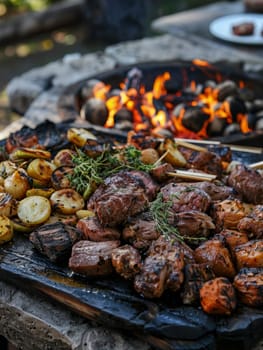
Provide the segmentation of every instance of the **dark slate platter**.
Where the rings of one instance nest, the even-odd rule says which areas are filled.
[[[229,318],[215,318],[205,314],[200,308],[180,306],[176,301],[169,302],[169,296],[161,300],[148,301],[142,298],[135,293],[127,282],[119,279],[116,275],[110,279],[90,280],[73,275],[66,267],[54,265],[36,252],[26,236],[16,235],[14,241],[5,245],[0,248],[0,278],[5,281],[10,282],[21,288],[29,289],[43,293],[83,316],[107,326],[128,330],[145,339],[157,349],[173,350],[194,349],[215,349],[215,342],[220,343],[237,341],[246,344],[248,339],[258,338],[263,325],[263,310],[239,307],[235,314]],[[250,349],[250,345],[243,349]]]

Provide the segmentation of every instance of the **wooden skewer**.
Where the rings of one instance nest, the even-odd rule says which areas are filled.
[[[174,172],[167,172],[167,175],[180,178],[188,179],[198,181],[211,181],[215,179],[216,179],[217,176],[215,175],[203,173],[196,172],[192,172],[179,170],[175,170]]]
[[[263,169],[263,161],[258,161],[260,162],[253,163],[247,166],[250,168],[255,169]]]
[[[259,147],[246,146],[236,145],[227,144],[223,144],[221,145],[230,147],[231,150],[235,151],[246,152],[250,153],[259,154],[263,153],[263,148]]]
[[[176,139],[176,144],[180,146],[181,146],[194,150],[203,152],[207,152],[208,151],[207,148],[196,145],[185,141],[179,140],[181,139]]]

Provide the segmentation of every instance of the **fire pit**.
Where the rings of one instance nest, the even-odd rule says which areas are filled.
[[[76,119],[80,117],[95,127],[105,127],[115,131],[127,132],[131,130],[149,132],[156,136],[171,136],[199,140],[210,139],[222,142],[255,146],[262,146],[262,128],[263,102],[261,98],[263,90],[263,85],[261,81],[244,75],[239,72],[234,72],[223,66],[219,67],[212,66],[204,61],[196,60],[191,63],[180,62],[172,63],[151,63],[121,68],[98,75],[69,87],[60,98],[59,105],[59,111],[63,119]]]

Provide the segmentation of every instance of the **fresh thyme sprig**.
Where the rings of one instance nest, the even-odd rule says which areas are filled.
[[[163,197],[162,193],[159,193],[154,201],[150,205],[150,211],[155,223],[156,228],[159,233],[165,237],[169,241],[173,240],[177,240],[183,243],[184,241],[196,243],[204,240],[204,237],[198,237],[182,236],[179,231],[176,227],[169,223],[169,216],[173,216],[172,209],[172,204],[173,204],[172,200],[167,201],[163,201]]]
[[[78,149],[76,154],[72,159],[75,166],[74,167],[73,172],[69,177],[71,184],[79,193],[84,194],[86,198],[97,186],[103,182],[105,178],[122,170],[128,169],[131,170],[139,170],[149,172],[154,166],[145,164],[140,160],[141,152],[131,145],[121,150],[115,151],[106,148],[97,158],[92,158],[85,154],[82,150]]]

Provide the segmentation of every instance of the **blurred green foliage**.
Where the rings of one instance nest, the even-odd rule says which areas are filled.
[[[40,10],[53,3],[60,1],[61,0],[3,0],[1,1],[2,5],[6,7],[7,11],[12,10],[20,11],[31,10],[35,11]]]

